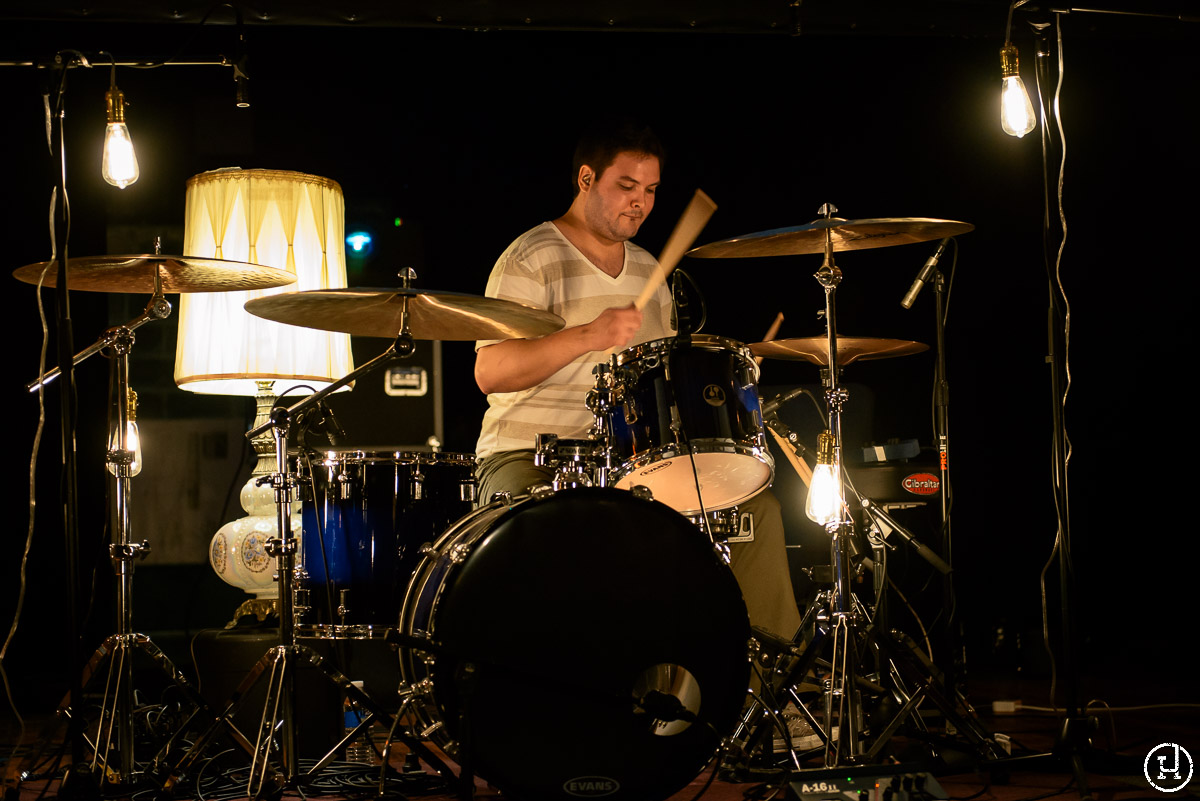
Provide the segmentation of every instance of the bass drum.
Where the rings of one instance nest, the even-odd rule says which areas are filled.
[[[742,707],[749,678],[747,612],[734,576],[694,525],[664,504],[612,488],[575,488],[495,502],[460,520],[434,544],[415,572],[401,611],[401,672],[417,692],[416,714],[435,742],[469,769],[508,795],[528,801],[602,796],[621,801],[664,799],[686,786],[714,756],[722,737],[731,732]]]

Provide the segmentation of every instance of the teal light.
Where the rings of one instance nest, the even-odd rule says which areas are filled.
[[[364,254],[370,251],[372,240],[371,235],[365,232],[355,232],[350,234],[346,238],[346,243],[354,253]]]

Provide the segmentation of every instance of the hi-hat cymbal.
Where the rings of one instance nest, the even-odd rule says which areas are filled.
[[[838,335],[837,340],[837,353],[839,366],[844,366],[856,361],[890,358],[918,353],[928,349],[928,345],[914,341],[877,338],[844,336]],[[775,340],[750,344],[749,349],[757,356],[789,360],[803,360],[824,367],[829,364],[828,341],[825,335],[811,337]]]
[[[245,304],[246,310],[254,315],[277,322],[361,336],[393,338],[400,334],[402,301],[407,298],[409,332],[414,338],[428,340],[464,340],[521,338],[545,335],[561,329],[566,322],[558,315],[509,301],[455,292],[396,288],[347,288],[287,293],[254,299]]]
[[[891,218],[852,220],[832,218],[818,220],[805,225],[768,230],[710,243],[691,250],[686,255],[703,258],[754,257],[824,253],[827,230],[835,252],[864,249],[923,242],[957,235],[973,230],[973,224],[948,220],[925,218]]]
[[[68,258],[67,280],[70,289],[101,292],[128,293],[153,293],[155,272],[161,277],[161,285],[163,293],[217,292],[273,288],[295,283],[296,277],[285,270],[257,264],[199,257],[149,254]],[[44,274],[43,287],[55,287],[57,279],[57,262],[40,262],[20,267],[12,273],[18,280],[37,285]]]

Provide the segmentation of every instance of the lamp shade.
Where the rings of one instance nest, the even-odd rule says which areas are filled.
[[[175,375],[177,385],[192,392],[255,396],[258,381],[273,380],[277,396],[300,384],[320,389],[349,372],[353,368],[349,335],[277,323],[250,315],[243,307],[247,300],[283,292],[347,287],[344,246],[344,200],[339,184],[326,178],[291,171],[224,169],[193,176],[187,183],[184,242],[185,255],[253,263],[279,268],[297,275],[297,283],[283,288],[212,293],[186,293],[181,295]]]

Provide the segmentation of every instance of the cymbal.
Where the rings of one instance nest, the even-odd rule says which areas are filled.
[[[414,338],[429,340],[464,340],[521,338],[544,335],[561,329],[566,322],[558,315],[513,302],[457,292],[394,288],[346,288],[286,293],[250,300],[244,305],[247,311],[259,317],[283,323],[362,336],[393,338],[400,333],[402,299],[407,298],[409,331]]]
[[[134,293],[153,293],[155,270],[160,274],[163,293],[218,292],[263,289],[295,283],[297,277],[283,269],[250,263],[198,257],[151,254],[111,255],[68,259],[68,285],[70,289],[101,292]],[[44,287],[55,287],[57,279],[57,262],[40,262],[20,267],[12,273],[18,280],[36,285],[45,270]]]
[[[914,341],[877,338],[844,336],[838,335],[837,340],[837,351],[839,367],[858,361],[881,359],[914,354],[928,350],[928,345]],[[755,356],[788,360],[803,360],[823,367],[828,366],[829,360],[827,336],[822,335],[812,337],[774,340],[750,344],[749,348]]]
[[[773,229],[710,243],[691,250],[686,255],[703,258],[754,257],[824,253],[826,230],[830,233],[833,250],[837,252],[916,243],[953,236],[971,231],[975,227],[970,223],[928,218],[889,218],[854,220],[832,218],[818,220],[805,225]]]

